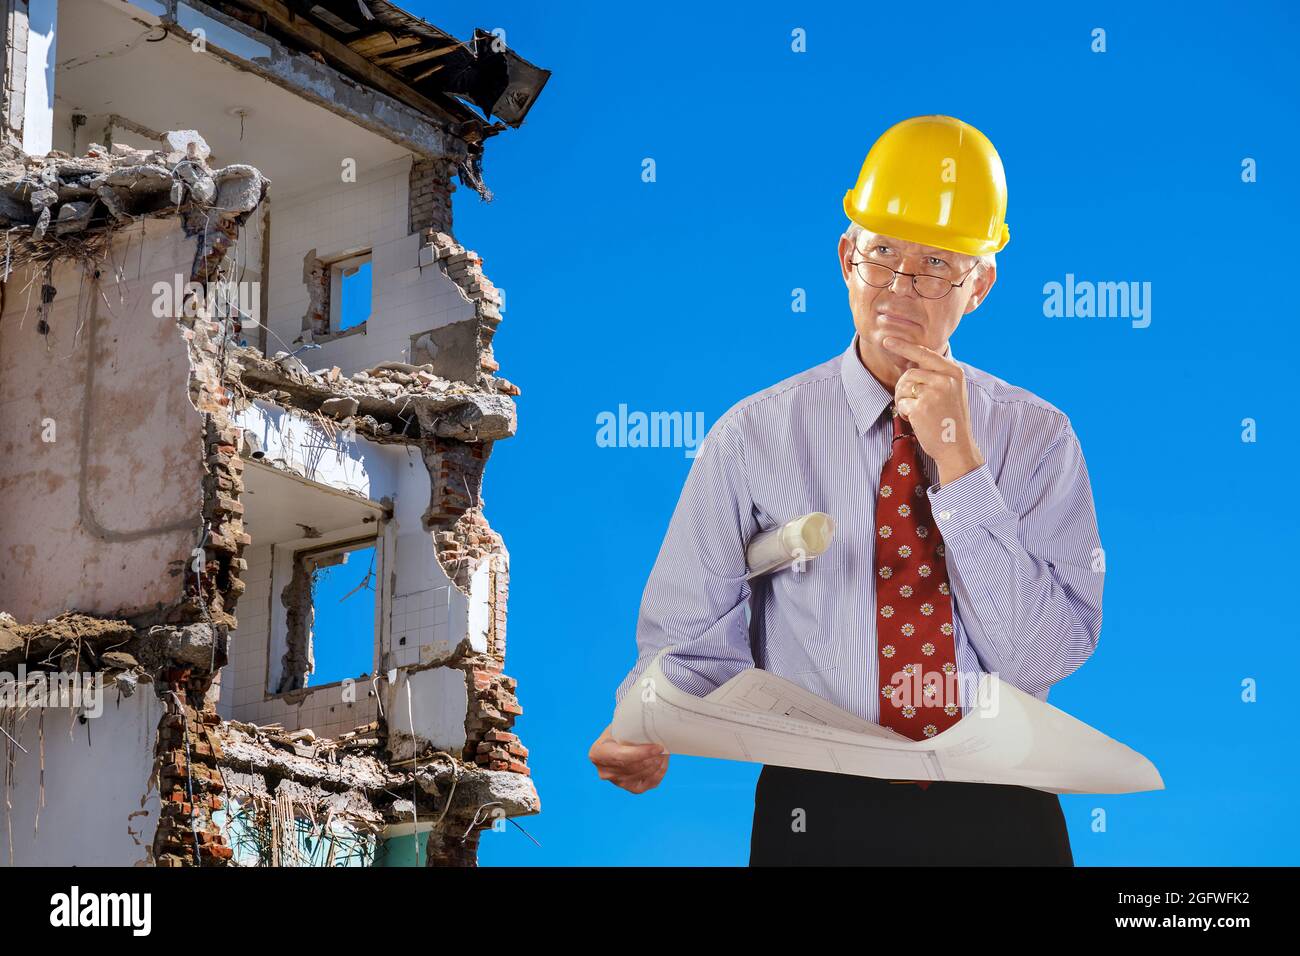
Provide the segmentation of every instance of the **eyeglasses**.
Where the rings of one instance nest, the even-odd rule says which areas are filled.
[[[950,293],[953,288],[961,288],[973,270],[978,266],[978,262],[965,274],[960,282],[955,283],[943,277],[925,274],[911,274],[892,269],[880,263],[864,259],[853,263],[857,269],[858,274],[864,283],[877,288],[884,288],[893,284],[899,275],[911,278],[913,289],[918,296],[929,299],[940,299]]]

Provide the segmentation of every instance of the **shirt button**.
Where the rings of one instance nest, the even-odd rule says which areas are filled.
[[[951,512],[948,510],[942,510],[939,514],[939,518],[942,520],[948,520],[951,516]]]

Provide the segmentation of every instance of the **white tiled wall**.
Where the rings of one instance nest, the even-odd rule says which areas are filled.
[[[392,611],[392,666],[400,666],[425,663],[437,656],[446,655],[453,647],[451,637],[453,630],[450,618],[450,596],[451,584],[423,589],[404,595],[394,595]]]
[[[367,249],[372,251],[372,309],[365,333],[324,342],[321,349],[302,352],[299,356],[311,369],[339,366],[347,375],[385,361],[408,361],[411,335],[474,317],[473,306],[436,265],[419,265],[419,235],[407,233],[410,158],[360,172],[356,181],[284,198],[271,193],[271,243],[268,314],[268,352],[293,351],[309,301],[302,274],[305,254],[314,247],[317,257],[326,260]]]

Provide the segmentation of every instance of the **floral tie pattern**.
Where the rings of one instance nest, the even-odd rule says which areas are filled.
[[[883,468],[876,509],[876,547],[877,645],[881,692],[880,724],[913,739],[931,738],[961,720],[957,691],[953,605],[942,540],[932,518],[918,442],[907,421],[894,412],[891,454]]]

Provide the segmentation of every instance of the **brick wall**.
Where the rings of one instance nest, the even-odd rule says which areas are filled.
[[[464,757],[492,770],[503,770],[530,775],[526,762],[528,751],[511,729],[515,719],[523,713],[516,695],[517,682],[503,673],[506,648],[506,621],[509,586],[509,555],[503,551],[489,557],[490,566],[488,651],[475,657],[467,663],[471,690],[470,708],[467,717],[467,744]]]
[[[488,553],[501,548],[501,537],[491,530],[483,514],[482,485],[484,468],[491,451],[492,442],[470,443],[447,439],[432,439],[423,445],[424,460],[433,481],[433,499],[424,517],[425,525],[433,531],[439,561],[448,576],[463,591],[468,592],[472,571]]]
[[[472,660],[466,670],[471,690],[470,706],[466,721],[467,741],[463,757],[491,770],[508,771],[531,775],[525,763],[528,753],[511,729],[515,720],[523,711],[516,696],[517,682],[502,673],[503,662],[486,656]]]
[[[455,169],[454,164],[444,160],[418,159],[412,163],[409,178],[409,233],[415,233],[430,229],[450,233],[452,228],[452,194],[456,189],[451,177]]]
[[[500,291],[482,272],[483,260],[478,254],[457,243],[453,236],[445,232],[432,232],[424,238],[429,247],[427,255],[434,260],[473,308],[473,316],[477,322],[478,377],[483,379],[496,373],[500,367],[493,357],[492,341],[502,318],[503,297]],[[501,390],[508,394],[518,394],[518,389],[508,384]]]
[[[154,841],[154,859],[157,866],[227,866],[233,855],[219,828],[212,820],[212,813],[224,807],[225,787],[217,764],[223,755],[214,730],[221,720],[214,710],[203,702],[207,684],[205,679],[193,679],[190,669],[175,669],[168,676],[168,694],[163,698],[168,710],[159,723],[157,749],[157,767],[161,806],[159,824]]]

